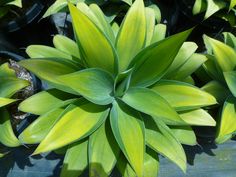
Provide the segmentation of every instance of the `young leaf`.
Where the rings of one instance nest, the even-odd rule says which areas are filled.
[[[144,125],[142,120],[141,117],[138,112],[127,106],[124,103],[120,102],[116,102],[114,101],[110,116],[111,127],[116,140],[118,142],[119,146],[129,162],[138,177],[142,177],[143,176],[144,168],[143,166],[144,162],[145,142],[144,129]]]
[[[86,101],[81,101],[79,102],[74,104],[69,107],[67,111],[60,119],[47,135],[37,148],[33,154],[37,154],[57,149],[64,146],[69,144],[75,141],[78,141],[88,136],[98,128],[105,120],[107,116],[109,111],[106,107],[93,104]]]
[[[78,9],[70,3],[69,2],[69,7],[76,36],[81,53],[82,59],[84,59],[88,67],[96,67],[101,68],[109,72],[114,73],[117,71],[118,65],[117,57],[114,49],[113,48],[111,43],[99,28],[91,21],[89,17],[85,15],[82,11]]]
[[[146,41],[145,46],[149,46],[153,37],[154,33],[155,25],[155,13],[153,9],[151,8],[146,7],[145,9],[146,19],[147,30],[146,33]]]
[[[60,82],[68,86],[79,94],[80,94],[84,97],[90,101],[100,105],[105,105],[111,103],[113,99],[111,96],[113,89],[113,82],[114,82],[112,77],[108,72],[102,71],[104,70],[93,68],[89,68],[91,69],[85,69],[81,71],[59,77]]]
[[[231,134],[236,131],[236,107],[235,109],[236,102],[236,98],[234,97],[230,97],[225,101],[221,115],[219,127],[218,125],[217,136],[216,142],[221,143],[223,142],[222,139],[223,138],[228,135]]]
[[[113,169],[117,160],[120,151],[119,147],[114,138],[112,132],[111,128],[108,121],[105,123],[97,130],[90,136],[89,141],[89,170],[90,176],[94,176],[94,177],[98,174],[103,177],[109,176]]]
[[[152,37],[151,44],[158,42],[164,39],[165,39],[167,27],[165,24],[158,24],[156,25],[155,25],[154,29],[154,33]]]
[[[131,7],[128,12],[123,22],[122,23],[119,33],[117,37],[116,46],[115,44],[118,53],[119,59],[119,65],[120,63],[119,70],[121,72],[125,70],[126,70],[134,56],[143,48],[145,44],[146,30],[145,9],[144,5],[143,0],[136,0]]]
[[[216,124],[215,120],[213,119],[211,115],[204,110],[202,109],[197,109],[195,110],[179,112],[180,117],[186,122],[190,125],[197,126],[215,126]]]
[[[39,117],[24,130],[18,137],[21,143],[26,144],[35,144],[39,143],[44,139],[61,116],[64,110],[63,108],[56,108],[46,113]]]
[[[192,30],[192,29],[185,31],[172,36],[161,41],[153,44],[141,51],[133,60],[130,66],[134,66],[133,77],[132,75],[131,85],[136,86],[142,86],[146,87],[151,85],[160,80],[170,66],[174,60],[180,48]]]
[[[215,98],[213,96],[206,92],[192,85],[178,81],[162,80],[152,87],[151,89],[157,93],[162,97],[169,102],[169,104],[173,107],[178,111],[181,111],[194,109],[207,106],[216,104],[217,102]]]
[[[172,161],[177,165],[185,172],[186,170],[186,156],[184,151],[181,145],[177,139],[174,136],[170,129],[163,123],[159,121],[158,122],[158,123],[153,121],[151,117],[147,116],[144,120],[146,129],[145,128],[146,136],[146,142],[148,146],[157,152],[163,155]]]
[[[67,150],[63,164],[62,170],[60,176],[61,177],[77,177],[81,175],[88,165],[87,151],[88,147],[88,141],[86,140],[84,141],[80,141],[72,144],[68,150]]]
[[[8,147],[17,147],[21,145],[19,141],[15,135],[11,125],[10,116],[7,110],[3,108],[1,108],[0,111],[1,118],[0,121],[0,142],[4,145]]]
[[[206,11],[205,16],[204,18],[206,19],[208,18],[215,13],[220,10],[224,8],[225,6],[226,8],[226,3],[223,1],[207,0],[207,7]]]
[[[60,91],[56,89],[51,89],[49,90],[40,92],[32,96],[20,103],[19,107],[18,108],[19,110],[37,115],[42,115],[56,108],[57,108],[68,105],[69,104],[76,100],[74,99],[70,99],[73,98],[73,95],[68,94],[64,92]]]
[[[163,119],[170,124],[174,125],[185,124],[185,123],[179,116],[175,110],[170,106],[168,102],[155,92],[149,89],[143,88],[130,88],[123,97],[122,100],[127,104],[137,110],[147,114],[153,116],[157,119]]]

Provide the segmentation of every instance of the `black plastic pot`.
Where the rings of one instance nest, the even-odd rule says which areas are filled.
[[[34,4],[28,9],[26,11],[24,15],[14,19],[5,23],[1,24],[0,29],[4,32],[13,32],[18,30],[27,25],[33,21],[38,18],[38,17],[42,12],[44,8],[44,4],[39,0],[35,0]]]

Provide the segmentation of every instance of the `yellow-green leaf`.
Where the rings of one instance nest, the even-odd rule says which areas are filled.
[[[46,113],[39,117],[26,128],[18,137],[21,143],[26,144],[35,144],[39,143],[44,139],[61,116],[64,110],[64,108],[56,108]]]
[[[80,101],[80,102],[70,105],[70,106],[67,111],[60,119],[47,135],[37,148],[33,154],[37,154],[57,149],[64,146],[69,144],[75,141],[78,141],[88,136],[96,130],[105,120],[107,116],[109,111],[110,110],[103,106],[99,106],[89,102],[85,101]]]
[[[144,164],[145,141],[144,125],[142,120],[140,114],[131,108],[125,105],[124,103],[120,102],[113,102],[113,105],[110,116],[111,127],[114,135],[119,146],[129,162],[138,177],[142,177],[143,176],[144,168],[143,164]]]
[[[0,65],[0,77],[15,77],[16,75],[14,70],[10,68],[8,63],[3,63],[5,64]]]
[[[105,123],[97,130],[90,136],[89,141],[89,172],[91,177],[95,177],[98,175],[104,177],[108,177],[111,173],[116,163],[120,150],[118,145],[116,142],[114,137],[110,126],[109,121]]]
[[[158,154],[156,152],[151,149],[147,147],[146,148],[146,152],[144,158],[144,173],[143,177],[156,177],[158,176],[159,168],[159,161]]]
[[[14,99],[4,98],[0,97],[0,108],[7,105],[12,103],[18,100]]]
[[[62,170],[60,176],[61,177],[77,177],[81,175],[88,165],[88,156],[87,158],[88,150],[88,142],[87,140],[85,141],[80,141],[72,144],[68,150],[67,151],[64,160]]]
[[[185,83],[177,81],[166,80],[162,80],[152,87],[152,90],[159,94],[161,96],[166,100],[168,101],[170,105],[176,109],[178,111],[189,110],[207,106],[217,104],[216,100],[213,96],[206,92],[192,85]]]
[[[17,147],[21,145],[19,141],[15,135],[13,129],[11,125],[10,116],[7,110],[3,108],[1,108],[0,111],[1,118],[0,119],[0,142],[4,145],[8,147]]]
[[[230,72],[225,72],[223,73],[227,84],[232,94],[236,97],[236,72],[234,71],[228,71]]]
[[[216,61],[220,68],[223,72],[230,71],[234,70],[236,66],[236,59],[235,61],[236,55],[236,51],[235,53],[234,49],[219,41],[209,37],[205,35],[204,38],[211,46],[213,50],[215,57]]]
[[[42,115],[56,108],[62,107],[67,105],[71,103],[77,99],[70,99],[73,98],[73,95],[68,94],[64,92],[60,91],[56,89],[51,89],[49,90],[40,92],[32,96],[20,103],[19,107],[18,108],[19,110],[37,115]]]
[[[190,125],[197,126],[215,126],[216,124],[215,120],[212,117],[209,113],[202,109],[197,109],[195,110],[179,112],[180,117],[186,122]]]
[[[236,102],[236,98],[234,97],[229,97],[225,102],[223,108],[220,119],[220,122],[217,129],[217,137],[216,142],[221,143],[224,141],[220,140],[224,137],[229,135],[235,132],[236,130],[236,107],[235,109]]]
[[[175,110],[170,106],[168,102],[155,92],[149,89],[145,88],[130,88],[123,97],[122,100],[127,104],[135,109],[144,113],[155,117],[155,119],[162,119],[169,124],[176,125],[182,124],[182,125],[186,123],[179,117],[179,116]]]
[[[182,144],[193,146],[197,144],[197,142],[196,137],[194,132],[190,126],[173,126],[170,128],[174,136],[178,139],[181,144]]]
[[[69,7],[70,11],[77,41],[81,52],[81,56],[84,61],[85,61],[88,67],[96,67],[101,68],[112,73],[116,72],[118,67],[118,63],[116,54],[111,43],[104,34],[91,20],[91,19],[80,10],[76,8],[76,7],[69,3]]]
[[[163,123],[159,121],[155,123],[151,117],[145,117],[144,122],[145,122],[146,142],[148,146],[157,152],[163,155],[169,159],[177,165],[178,165],[185,173],[187,164],[186,161],[186,156],[184,151],[181,145],[177,139],[174,136],[170,129]]]
[[[118,53],[119,59],[119,71],[121,72],[127,69],[127,68],[135,55],[143,48],[145,44],[146,30],[145,9],[143,0],[136,0],[130,8],[123,22],[122,23],[119,33],[117,37],[116,46],[115,44]]]
[[[156,25],[155,25],[154,29],[154,33],[152,37],[151,44],[158,42],[164,39],[165,39],[167,27],[165,24],[158,24]]]
[[[155,13],[153,9],[151,8],[146,7],[145,9],[146,19],[147,30],[146,33],[146,41],[145,46],[149,46],[151,43],[152,38],[153,38],[155,26]]]

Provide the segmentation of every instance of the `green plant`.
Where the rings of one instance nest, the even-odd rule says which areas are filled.
[[[236,60],[236,39],[234,35],[230,33],[224,33],[225,45],[224,43],[209,37],[204,36],[205,43],[207,47],[208,51],[208,61],[203,65],[206,71],[213,80],[206,84],[203,89],[215,96],[220,104],[222,108],[219,118],[217,126],[217,132],[216,143],[222,143],[231,138],[236,131],[236,122],[235,107],[236,103],[235,96],[236,96],[235,89],[235,84],[236,74],[235,70]]]
[[[234,0],[195,0],[195,2],[193,8],[193,14],[195,15],[200,13],[205,12],[205,14],[204,18],[206,19],[216,13],[217,13],[216,15],[228,21],[232,24],[235,25],[235,10],[234,8],[236,4],[236,1]],[[222,12],[218,12],[223,9],[226,11]]]
[[[121,26],[111,27],[99,7],[94,4],[90,7],[94,11],[88,11],[85,3],[79,3],[76,7],[69,3],[69,7],[77,43],[66,37],[58,35],[54,37],[55,48],[36,45],[29,46],[26,51],[31,58],[18,63],[48,83],[50,89],[34,95],[21,103],[19,109],[39,116],[30,126],[25,129],[19,137],[20,141],[25,144],[39,144],[34,154],[55,150],[66,151],[61,176],[78,176],[89,166],[90,176],[108,176],[116,165],[123,176],[156,176],[158,172],[158,159],[157,152],[165,156],[175,163],[184,171],[186,170],[186,157],[181,144],[196,145],[196,137],[190,125],[215,126],[215,121],[202,107],[216,104],[215,98],[206,92],[190,84],[183,82],[165,79],[175,77],[174,73],[181,68],[183,74],[180,78],[185,80],[205,59],[202,55],[194,54],[197,59],[188,60],[196,49],[194,43],[184,43],[191,30],[185,31],[164,39],[163,28],[160,28],[160,24],[156,25],[154,9],[146,8],[142,0],[136,0],[131,7],[123,21]]]
[[[20,0],[1,0],[0,5],[0,18],[6,15],[9,11],[12,5],[16,6],[21,8],[22,6],[22,1]]]
[[[7,147],[11,147],[9,148],[20,146],[21,144],[15,135],[11,124],[10,118],[10,114],[7,109],[9,105],[19,100],[11,98],[15,95],[14,94],[20,90],[21,89],[29,85],[28,81],[19,79],[16,76],[14,70],[13,70],[8,67],[8,63],[4,64],[0,65],[0,113],[1,117],[0,124],[0,142]],[[0,152],[0,157],[3,157],[6,152]]]

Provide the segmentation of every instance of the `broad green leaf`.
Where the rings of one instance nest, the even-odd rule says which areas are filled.
[[[236,38],[232,33],[228,32],[225,32],[223,33],[224,37],[224,42],[228,45],[235,49],[236,51]]]
[[[144,172],[143,177],[157,177],[159,170],[159,161],[158,154],[150,148],[146,147],[146,151],[144,155]],[[128,162],[122,154],[121,154],[117,162],[117,167],[122,176],[123,177],[137,177],[137,176]]]
[[[187,78],[180,80],[182,81],[192,85],[195,85],[195,83],[194,79],[190,76],[187,77]]]
[[[12,103],[18,100],[14,99],[4,98],[0,97],[0,108],[7,105]]]
[[[165,76],[165,77],[170,78],[172,78],[178,71],[187,61],[193,54],[197,49],[199,47],[193,42],[184,42],[180,49],[179,49],[178,53],[173,61],[173,62],[169,68]]]
[[[10,116],[7,110],[2,108],[0,110],[1,119],[0,117],[0,142],[4,145],[8,147],[16,147],[20,146],[20,142],[19,141],[15,135],[13,129],[11,125]]]
[[[153,121],[152,118],[147,116],[144,120],[146,129],[145,128],[146,136],[146,142],[148,146],[157,152],[163,155],[169,159],[177,165],[178,165],[185,173],[187,164],[186,163],[186,158],[185,153],[181,145],[177,139],[174,136],[170,129],[160,121],[156,122]]]
[[[193,146],[197,144],[197,142],[196,137],[194,132],[190,126],[176,126],[174,127],[175,126],[171,127],[171,130],[174,136],[178,139],[181,144],[183,144]]]
[[[120,148],[126,157],[138,177],[142,177],[144,172],[144,160],[145,144],[144,125],[142,120],[140,114],[131,108],[125,105],[124,103],[120,102],[113,102],[113,106],[111,111],[110,116],[111,127],[116,140],[119,145]]]
[[[105,107],[96,105],[92,103],[90,103],[86,101],[80,101],[80,102],[70,105],[70,106],[67,111],[60,119],[47,135],[37,148],[34,153],[34,154],[38,154],[49,151],[54,150],[69,144],[75,141],[78,141],[88,136],[96,130],[105,120],[108,114],[109,110]]]
[[[195,1],[192,11],[193,15],[196,15],[204,11],[206,11],[207,7],[207,5],[206,0],[195,0]]]
[[[130,8],[128,12],[121,25],[119,33],[117,37],[116,46],[115,44],[118,53],[119,59],[119,71],[121,72],[127,69],[127,68],[135,55],[143,48],[145,44],[146,30],[145,9],[144,5],[143,0],[136,0]]]
[[[89,137],[89,162],[90,166],[89,167],[89,172],[91,177],[95,176],[94,177],[98,175],[104,177],[109,176],[113,169],[116,163],[120,150],[118,145],[116,142],[114,137],[110,126],[109,121],[105,123]]]
[[[112,25],[112,29],[115,36],[116,37],[117,37],[119,30],[120,27],[119,26],[116,22],[113,22]]]
[[[153,44],[141,51],[133,60],[130,66],[135,66],[132,77],[131,84],[132,85],[145,86],[143,87],[149,86],[153,84],[159,80],[167,71],[167,70],[170,66],[174,60],[181,46],[188,36],[192,30],[192,29],[185,31],[172,36],[161,41]]]
[[[113,97],[111,97],[111,96],[113,89],[113,82],[114,82],[112,77],[109,73],[104,71],[100,69],[92,68],[88,69],[85,69],[81,71],[59,77],[60,81],[61,82],[68,86],[81,95],[90,101],[100,105],[105,105],[110,103],[113,101]]]
[[[203,90],[209,93],[214,96],[219,104],[222,104],[227,98],[231,93],[230,92],[224,85],[219,82],[214,80],[209,82],[201,88]]]
[[[87,156],[88,152],[87,153],[88,146],[88,142],[87,140],[85,141],[80,141],[73,144],[70,147],[67,151],[64,160],[62,170],[60,176],[61,177],[77,177],[81,175],[88,165],[88,160]]]
[[[27,47],[26,52],[31,58],[62,58],[72,60],[72,56],[69,54],[55,48],[47,46],[41,45],[29,45],[31,46]]]
[[[76,58],[76,61],[80,61],[81,63],[80,58],[80,53],[79,49],[77,45],[74,41],[69,38],[65,36],[59,35],[55,35],[53,39],[53,43],[56,48],[57,49]],[[55,57],[57,56],[52,56]],[[72,59],[74,59],[73,57]]]
[[[207,59],[208,58],[204,55],[195,53],[179,68],[179,69],[175,76],[173,78],[177,80],[180,80],[186,78],[195,72]]]
[[[21,89],[22,89],[27,86],[29,86],[29,82],[25,80],[19,79],[15,77],[2,77],[0,80],[0,97],[4,97],[9,98],[12,96]]]
[[[216,142],[223,138],[224,137],[229,135],[236,131],[236,107],[235,109],[236,102],[236,98],[234,97],[230,97],[225,101],[221,115],[220,122],[218,126],[217,135],[217,137]]]
[[[123,97],[122,100],[127,104],[135,109],[144,113],[152,116],[156,119],[164,119],[169,124],[174,125],[185,124],[185,123],[179,116],[175,110],[170,106],[168,102],[164,99],[157,93],[149,89],[143,88],[130,88]]]
[[[207,106],[217,104],[216,100],[213,96],[206,92],[192,85],[183,82],[167,80],[163,80],[161,81],[160,81],[151,88],[154,91],[162,97],[169,102],[170,105],[178,111],[189,110]]]
[[[100,29],[92,22],[88,16],[84,14],[81,10],[77,9],[76,7],[69,3],[69,7],[73,25],[74,27],[76,37],[81,53],[80,53],[82,58],[86,63],[88,67],[96,67],[101,68],[112,73],[114,73],[117,71],[118,63],[116,54],[114,49],[113,48],[111,43]]]
[[[215,120],[212,117],[208,112],[202,109],[197,109],[195,110],[179,112],[180,117],[186,122],[190,125],[197,126],[215,126],[216,124]]]
[[[158,42],[164,39],[165,39],[167,27],[165,24],[158,24],[156,25],[155,25],[154,29],[154,33],[152,37],[151,44]]]
[[[76,100],[71,98],[73,98],[73,95],[68,94],[64,92],[60,91],[56,89],[51,89],[49,90],[40,92],[32,96],[20,103],[20,104],[18,108],[19,110],[37,115],[42,115],[56,108],[62,107],[67,105],[68,104],[69,104]]]
[[[81,69],[74,61],[70,60],[63,59],[57,58],[48,58],[44,59],[37,59],[23,60],[17,63],[21,66],[25,68],[33,73],[41,79],[46,81],[52,85],[56,88],[70,93],[76,94],[76,92],[71,89],[67,86],[61,84],[57,79],[58,76],[67,74],[75,72],[80,70]]]
[[[154,151],[151,149],[147,147],[146,148],[146,152],[144,156],[144,173],[143,177],[156,177],[158,176],[159,168],[159,161],[158,154]]]
[[[16,75],[14,70],[10,68],[8,63],[3,63],[5,64],[0,65],[0,77],[15,77]]]
[[[112,43],[115,43],[115,36],[111,27],[111,26],[105,17],[104,13],[102,11],[97,4],[92,4],[89,6],[92,11],[96,16],[99,21],[100,22],[104,32]]]
[[[122,176],[123,177],[137,177],[137,176],[134,171],[125,157],[121,152],[119,158],[117,161],[116,167],[117,167],[119,171]]]
[[[46,113],[39,117],[24,130],[18,137],[21,143],[26,144],[35,144],[39,143],[45,138],[57,121],[58,121],[64,110],[63,108],[56,108]]]
[[[146,39],[145,46],[149,46],[151,43],[152,38],[153,38],[155,26],[155,13],[153,9],[151,8],[146,7],[145,9],[146,19],[147,30],[146,33]]]
[[[227,71],[229,72],[225,72],[223,73],[227,84],[232,94],[236,97],[236,71]]]
[[[208,0],[207,1],[207,7],[206,11],[205,16],[204,18],[206,19],[208,18],[215,13],[220,10],[224,8],[225,6],[226,8],[226,3],[222,1]]]
[[[209,42],[209,43],[213,49],[213,50],[215,57],[216,61],[220,68],[223,72],[230,71],[234,70],[236,66],[236,59],[235,61],[236,56],[236,52],[229,46],[219,41],[209,37],[205,35],[204,38],[205,40]]]

